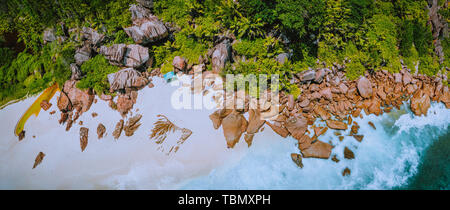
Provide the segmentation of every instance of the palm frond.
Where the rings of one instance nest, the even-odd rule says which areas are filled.
[[[162,115],[158,115],[156,116],[160,118],[153,124],[155,125],[151,132],[150,138],[152,139],[156,139],[156,143],[159,144],[161,144],[167,137],[168,133],[173,132],[174,132],[179,128],[169,120],[168,119],[166,116]]]

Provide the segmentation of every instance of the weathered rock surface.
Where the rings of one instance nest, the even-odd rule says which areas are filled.
[[[348,128],[347,124],[346,124],[343,122],[338,121],[334,120],[327,120],[326,123],[329,128],[340,130],[346,130]]]
[[[361,77],[358,81],[357,83],[357,87],[359,92],[361,96],[365,98],[369,98],[372,97],[373,92],[372,87],[372,85],[370,81],[365,77]]]
[[[221,71],[225,66],[227,62],[231,60],[231,45],[229,40],[225,39],[224,41],[219,44],[215,46],[213,52],[211,56],[212,60],[212,69],[214,73],[220,73]]]
[[[156,16],[152,15],[147,9],[137,5],[133,5],[129,8],[132,14],[133,26],[125,28],[124,27],[124,31],[138,44],[149,44],[147,43],[158,41],[168,36],[168,31],[166,27],[163,22],[159,20]]]
[[[83,27],[81,33],[81,37],[82,41],[84,40],[88,40],[92,45],[97,46],[103,41],[105,37],[104,34],[101,34],[99,33],[95,30],[91,28],[87,27]]]
[[[87,146],[88,142],[88,135],[89,129],[85,127],[81,127],[80,130],[80,143],[81,151],[83,152]]]
[[[330,144],[317,140],[316,142],[311,144],[311,146],[303,150],[301,150],[301,152],[304,158],[316,158],[327,159],[330,157],[331,153],[332,147]]]
[[[276,133],[284,138],[285,138],[289,135],[289,131],[285,128],[281,126],[275,124],[275,123],[273,124],[269,122],[266,122],[267,126],[268,124],[270,128],[271,127],[274,132],[276,132]]]
[[[147,85],[148,81],[146,78],[141,75],[141,73],[137,71],[132,68],[126,68],[114,73],[108,75],[108,80],[110,84],[110,92],[114,92],[118,90],[123,90],[127,88],[139,88],[143,87]]]
[[[137,92],[135,91],[131,91],[133,92],[122,94],[121,93],[118,97],[116,106],[117,110],[123,116],[125,116],[128,112],[128,111],[132,109],[134,104],[136,103],[137,97]]]
[[[350,176],[351,172],[349,168],[347,167],[343,170],[342,175],[343,176]]]
[[[410,107],[414,114],[418,116],[425,115],[426,115],[428,110],[430,107],[430,97],[426,94],[425,94],[421,91],[419,91],[415,93],[411,99]]]
[[[247,124],[248,124],[245,118],[239,113],[235,111],[231,113],[222,120],[223,131],[225,138],[226,139],[228,148],[232,148],[234,147],[236,143],[238,143],[241,136],[246,130],[247,128]]]
[[[33,169],[37,167],[43,160],[45,156],[45,153],[41,152],[39,152],[35,159],[34,166],[33,164]]]
[[[354,153],[347,147],[345,147],[344,150],[344,158],[349,159],[354,159],[355,157]]]
[[[97,131],[98,139],[104,138],[103,137],[106,131],[106,127],[101,123],[97,126]]]
[[[124,57],[124,64],[126,67],[137,68],[141,66],[149,60],[149,51],[147,47],[142,47],[144,46],[133,44],[129,44],[131,45],[127,45],[127,49],[125,54]]]
[[[291,158],[292,160],[298,167],[303,168],[302,159],[302,158],[300,154],[292,153],[291,154]]]
[[[117,139],[119,138],[122,132],[124,124],[124,120],[122,118],[116,125],[114,130],[113,133],[114,138]]]
[[[286,121],[285,126],[286,128],[289,132],[295,139],[300,140],[301,138],[305,133],[307,129],[308,124],[307,123],[307,119],[303,117],[291,117],[287,120]]]
[[[139,122],[142,117],[142,115],[138,114],[138,115],[131,117],[127,122],[123,129],[125,133],[126,136],[132,136],[136,130],[140,127],[141,123],[139,123]]]
[[[186,59],[183,58],[179,56],[175,56],[173,60],[172,64],[176,70],[181,71],[185,71],[187,67],[187,64]]]
[[[75,55],[74,54],[75,61],[78,66],[80,66],[85,62],[89,60],[92,56],[92,48],[88,45],[84,45],[84,46],[76,50]]]
[[[127,51],[127,46],[124,44],[115,44],[109,47],[105,46],[101,46],[100,50],[100,54],[104,55],[106,59],[111,63],[109,64],[121,66],[124,65],[124,61],[123,61],[125,54]]]
[[[90,109],[90,107],[92,104],[95,97],[91,90],[81,90],[76,87],[77,81],[75,80],[67,80],[64,85],[57,103],[59,109],[64,112],[72,111],[74,109],[80,112],[85,112]]]
[[[71,76],[71,80],[80,80],[82,77],[82,73],[80,69],[77,64],[73,63],[71,65],[70,63],[70,68],[72,73]]]

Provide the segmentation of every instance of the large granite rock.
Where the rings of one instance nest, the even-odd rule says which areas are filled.
[[[132,44],[127,46],[127,50],[124,56],[124,63],[126,67],[137,68],[141,66],[149,60],[149,51],[147,47],[145,47],[138,45]]]
[[[115,44],[109,47],[105,46],[102,46],[100,49],[100,54],[104,55],[106,59],[111,63],[109,64],[121,66],[124,65],[124,61],[123,61],[125,53],[127,52],[127,46],[124,44]]]
[[[105,36],[106,35],[102,34],[99,33],[95,30],[91,28],[87,27],[83,27],[81,33],[81,39],[84,40],[88,40],[92,45],[97,46],[104,40]]]
[[[226,117],[222,120],[223,131],[225,138],[226,139],[228,148],[232,148],[234,147],[236,143],[238,143],[241,136],[246,130],[247,128],[247,124],[248,124],[245,118],[241,114],[236,111],[234,111],[231,113]]]
[[[147,78],[142,77],[141,73],[132,68],[126,68],[114,73],[108,75],[108,80],[110,84],[110,91],[113,92],[119,90],[123,90],[126,88],[139,88],[145,86],[148,82]]]
[[[76,50],[75,55],[74,54],[75,61],[78,66],[80,66],[85,62],[89,60],[92,56],[92,48],[90,46],[86,45],[84,45],[84,46]]]
[[[316,142],[311,144],[308,148],[301,150],[301,152],[304,158],[316,158],[327,159],[330,157],[332,148],[334,148],[330,144],[317,140]]]
[[[82,77],[82,73],[80,69],[77,64],[73,63],[71,65],[70,63],[71,74],[72,72],[71,76],[71,80],[80,80]]]
[[[371,82],[365,77],[361,77],[357,82],[357,87],[359,92],[361,96],[365,98],[369,98],[371,97],[373,93],[372,86]]]
[[[132,14],[133,26],[125,28],[124,27],[124,31],[138,44],[145,44],[153,42],[158,41],[168,36],[168,31],[166,27],[163,22],[159,20],[156,16],[150,14],[149,10],[139,5],[133,5],[130,7],[130,11]]]
[[[225,66],[227,62],[231,60],[231,45],[229,40],[227,39],[226,39],[219,44],[215,46],[213,52],[211,56],[212,60],[212,69],[214,73],[220,73],[221,71]]]

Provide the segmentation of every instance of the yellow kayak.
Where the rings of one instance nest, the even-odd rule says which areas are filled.
[[[37,117],[41,109],[41,105],[40,107],[41,102],[45,100],[48,101],[54,96],[57,91],[59,91],[59,88],[57,83],[56,83],[44,90],[43,92],[36,100],[27,110],[22,116],[16,125],[14,133],[17,137],[23,131],[25,123],[29,118],[33,114]]]

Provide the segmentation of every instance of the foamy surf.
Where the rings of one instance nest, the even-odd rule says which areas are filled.
[[[416,173],[421,154],[437,137],[447,133],[450,120],[450,111],[441,104],[432,104],[427,116],[417,117],[408,110],[406,104],[401,110],[378,117],[372,115],[359,119],[354,119],[361,127],[359,133],[364,134],[364,140],[360,143],[348,135],[341,143],[330,129],[318,139],[326,142],[331,141],[336,146],[333,150],[340,162],[336,163],[330,160],[312,159],[303,159],[304,168],[300,169],[291,160],[290,153],[298,152],[296,141],[291,137],[284,139],[276,134],[266,125],[264,131],[255,135],[252,147],[248,148],[243,138],[233,149],[228,149],[221,128],[214,130],[209,117],[213,110],[175,110],[171,104],[171,94],[179,87],[166,84],[161,78],[154,78],[155,88],[145,88],[138,92],[138,98],[132,112],[142,114],[141,125],[132,137],[121,136],[118,140],[113,140],[112,133],[116,123],[122,118],[119,113],[109,108],[107,103],[100,100],[78,119],[83,125],[74,124],[71,130],[66,132],[64,126],[58,124],[59,114],[50,115],[49,111],[56,110],[56,96],[50,101],[53,105],[48,112],[42,111],[36,119],[33,115],[25,125],[26,135],[25,139],[19,143],[13,132],[15,124],[23,111],[32,104],[36,97],[29,98],[0,110],[1,127],[0,156],[0,189],[7,189],[387,189],[405,184],[408,178]],[[158,114],[163,114],[178,126],[190,129],[193,133],[175,154],[168,154],[157,149],[160,145],[148,137]],[[89,144],[83,153],[80,148],[79,130],[81,126],[89,128]],[[96,128],[99,123],[103,123],[107,129],[105,138],[97,139]],[[343,150],[345,145],[354,151],[356,158],[352,160],[343,159]],[[40,165],[32,169],[35,157],[41,151],[47,154]],[[163,148],[167,148],[180,136],[176,133],[169,136]],[[345,178],[340,174],[345,167],[351,168],[351,176]],[[377,129],[372,129],[366,122],[373,121]],[[95,112],[99,115],[94,118],[90,115]]]

